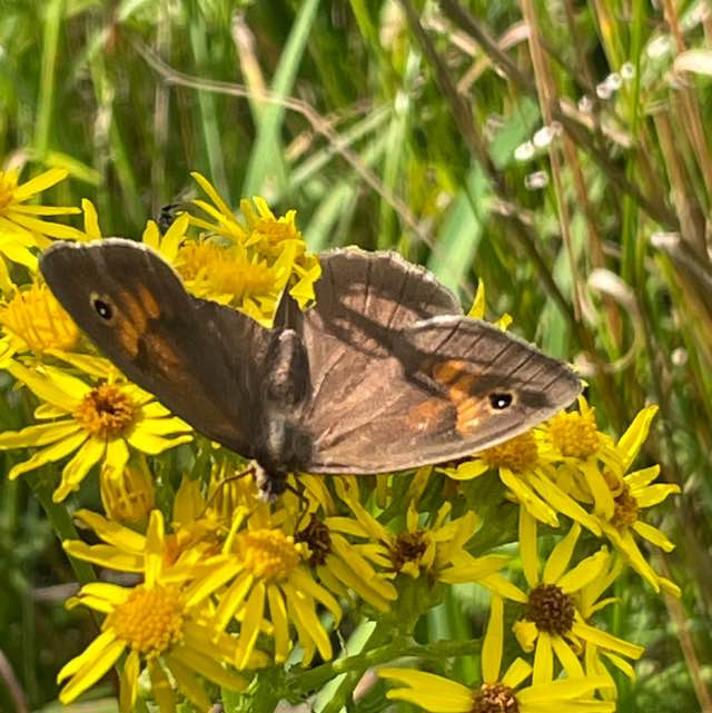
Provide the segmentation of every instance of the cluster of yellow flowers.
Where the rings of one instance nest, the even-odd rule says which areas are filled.
[[[37,275],[37,254],[53,239],[102,239],[97,213],[88,200],[78,209],[29,205],[28,201],[66,176],[53,169],[21,185],[15,172],[0,172],[0,366],[13,377],[36,422],[20,430],[0,433],[0,450],[13,451],[9,479],[55,463],[60,476],[52,499],[63,507],[77,507],[85,477],[98,471],[104,515],[81,508],[72,514],[99,544],[69,538],[63,545],[69,557],[122,573],[124,585],[87,581],[67,605],[93,608],[102,618],[101,631],[91,645],[59,671],[60,701],[70,703],[117,665],[119,671],[121,711],[134,711],[139,698],[151,698],[162,713],[175,711],[181,699],[206,712],[216,702],[251,696],[267,711],[265,701],[296,700],[340,673],[377,669],[380,677],[393,683],[385,694],[437,713],[522,713],[614,711],[616,691],[610,665],[632,677],[643,648],[600,628],[596,614],[616,600],[608,595],[611,585],[630,567],[656,590],[679,596],[677,585],[658,574],[642,554],[636,537],[669,552],[674,545],[642,516],[679,488],[658,482],[659,465],[630,472],[650,429],[656,406],[644,408],[617,442],[598,428],[593,410],[582,397],[576,411],[560,414],[527,433],[457,463],[418,469],[412,476],[384,474],[368,478],[291,475],[290,489],[274,503],[261,501],[240,457],[202,439],[147,393],[125,380],[85,339]],[[210,201],[197,200],[163,233],[149,220],[142,239],[172,264],[192,293],[230,305],[269,327],[285,289],[305,308],[313,299],[320,266],[296,227],[294,210],[278,219],[261,198],[241,202],[238,218],[204,176],[192,174]],[[434,673],[383,666],[413,651],[414,625],[457,583],[477,584],[489,593],[490,612],[483,641],[466,642],[456,653],[481,658],[481,678],[467,686]],[[344,619],[377,622],[360,651],[334,650]],[[419,661],[442,670],[442,641],[417,647]],[[82,212],[85,224],[80,230],[47,218]],[[484,317],[484,292],[480,288],[470,315]],[[518,534],[501,526],[509,512],[517,512]],[[509,637],[505,629],[505,604],[514,623]]]

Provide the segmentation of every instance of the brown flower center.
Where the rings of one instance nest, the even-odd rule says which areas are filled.
[[[532,590],[529,596],[527,607],[526,618],[534,623],[539,631],[555,635],[564,635],[571,631],[574,620],[575,608],[572,598],[561,590],[556,584],[540,584]]]
[[[87,394],[76,409],[74,416],[84,429],[94,436],[102,438],[114,438],[125,433],[135,422],[137,414],[137,408],[133,401],[119,387],[109,384],[100,384]]]
[[[307,544],[311,553],[308,561],[311,566],[324,565],[327,557],[332,551],[331,535],[328,526],[312,514],[309,522],[306,527],[296,533],[294,539],[296,543],[303,542]]]
[[[639,508],[638,502],[632,494],[628,485],[625,483],[619,495],[615,497],[615,507],[613,516],[610,523],[615,527],[620,529],[629,526],[634,523],[637,519]]]
[[[470,713],[519,713],[519,708],[517,700],[513,690],[509,687],[501,683],[494,683],[490,684],[484,683],[479,690],[474,694],[473,705]]]
[[[424,540],[422,531],[418,530],[419,531],[402,533],[398,535],[394,544],[390,549],[390,556],[395,571],[399,572],[408,561],[417,561],[425,553],[427,546]]]

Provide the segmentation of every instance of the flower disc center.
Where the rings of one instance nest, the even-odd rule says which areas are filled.
[[[251,572],[254,576],[269,581],[282,581],[288,578],[291,573],[299,564],[300,556],[292,537],[285,535],[281,530],[258,529],[241,533],[236,540],[238,551],[247,570]]]
[[[82,427],[94,436],[102,438],[114,438],[123,434],[136,420],[136,407],[134,403],[119,387],[109,384],[101,384],[89,392],[84,398],[75,411],[75,417]]]
[[[402,533],[398,535],[394,544],[390,549],[390,556],[395,571],[399,572],[407,562],[414,561],[418,561],[426,551],[427,545],[423,537],[423,531],[419,531]]]
[[[490,684],[484,683],[474,697],[471,713],[519,713],[519,708],[517,700],[513,690],[509,687],[501,683],[494,683]]]
[[[554,444],[563,456],[581,459],[585,459],[594,454],[599,447],[600,439],[598,430],[592,414],[584,414],[574,412],[557,414],[549,421],[549,434]]]
[[[144,585],[139,585],[133,589],[126,600],[117,606],[107,617],[105,628],[112,628],[118,638],[126,642],[132,649],[149,658],[158,656],[181,639],[184,615],[183,604],[177,587],[168,587],[156,586],[149,588]]]
[[[565,635],[570,631],[574,622],[575,608],[572,598],[555,584],[540,584],[530,592],[528,601],[526,618],[534,623],[539,631],[543,631],[555,635]]]

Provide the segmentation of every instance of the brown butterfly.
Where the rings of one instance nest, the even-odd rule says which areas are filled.
[[[42,255],[41,270],[53,293],[96,345],[129,377],[201,433],[259,464],[267,474],[267,492],[280,492],[288,472],[337,473],[370,473],[394,471],[460,458],[518,435],[570,404],[581,391],[580,381],[564,363],[546,356],[532,346],[490,324],[463,315],[457,299],[428,272],[391,252],[368,253],[358,249],[335,250],[321,254],[322,276],[316,285],[316,304],[303,313],[286,293],[281,300],[273,329],[265,329],[250,318],[230,308],[189,295],[174,270],[151,249],[130,240],[108,239],[86,244],[57,242]]]

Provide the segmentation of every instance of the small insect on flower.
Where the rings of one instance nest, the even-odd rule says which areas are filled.
[[[29,369],[14,360],[5,367],[17,380],[27,386],[42,402],[35,412],[35,417],[44,422],[16,431],[7,431],[0,434],[0,450],[24,448],[40,448],[29,459],[13,466],[8,475],[10,480],[48,463],[59,461],[74,453],[63,469],[60,485],[53,494],[53,500],[60,502],[76,489],[95,465],[101,463],[116,473],[122,473],[132,449],[152,456],[192,439],[191,428],[181,420],[171,416],[167,409],[155,401],[152,396],[132,384],[123,382],[90,384],[55,367],[47,366]]]
[[[490,616],[482,649],[482,683],[476,687],[469,687],[438,675],[401,668],[382,668],[377,672],[380,677],[403,684],[405,687],[391,689],[386,694],[389,699],[406,701],[432,713],[548,713],[561,710],[570,713],[583,713],[594,710],[603,713],[614,712],[616,703],[597,700],[592,697],[597,689],[611,687],[611,682],[604,676],[582,676],[549,681],[535,681],[528,687],[521,686],[532,674],[532,667],[521,658],[515,659],[504,674],[500,676],[503,647],[503,604],[501,598],[493,596]]]
[[[162,514],[153,510],[145,537],[85,511],[78,516],[112,544],[113,556],[99,553],[109,551],[102,545],[90,547],[79,542],[65,542],[65,549],[75,557],[102,564],[121,571],[135,571],[143,574],[143,582],[131,588],[105,583],[93,583],[84,586],[68,606],[84,605],[106,615],[99,635],[84,652],[67,663],[58,675],[58,683],[66,682],[59,695],[60,701],[68,704],[93,685],[126,653],[121,672],[120,709],[124,713],[135,710],[141,668],[147,668],[153,695],[162,713],[176,710],[176,690],[201,710],[208,710],[213,703],[198,676],[230,690],[241,691],[249,682],[232,670],[237,648],[237,640],[216,628],[207,599],[225,580],[211,575],[224,563],[224,559],[172,563],[168,555],[170,548],[165,534]],[[253,668],[265,664],[265,657],[255,651],[248,664]]]

